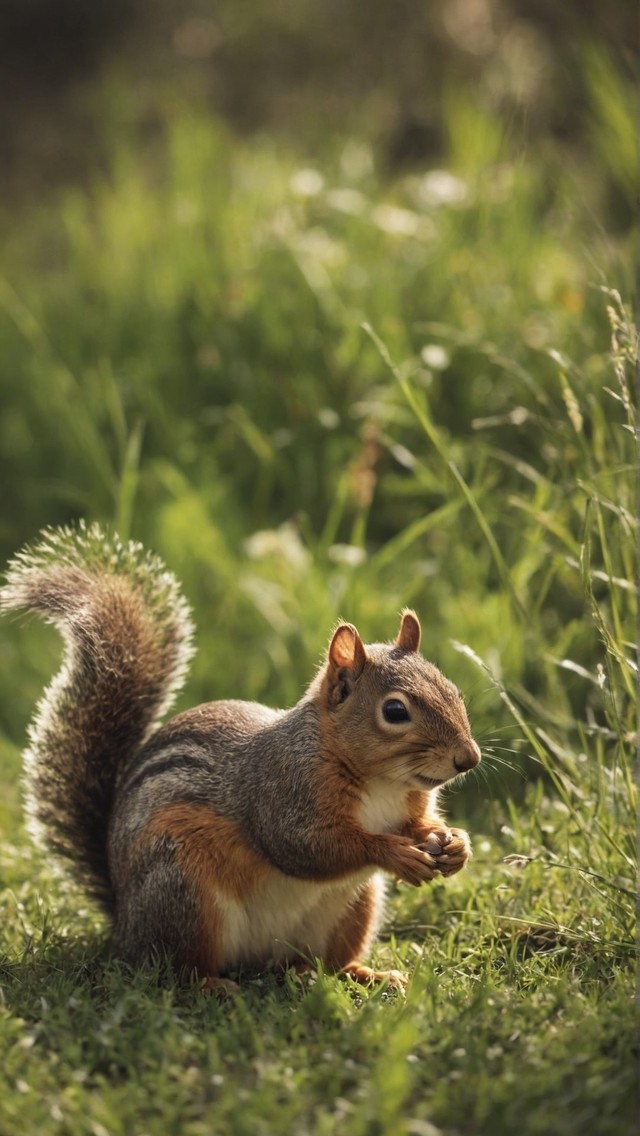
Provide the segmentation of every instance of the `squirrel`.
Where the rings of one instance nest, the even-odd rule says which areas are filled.
[[[475,767],[480,760],[461,694],[419,651],[421,628],[414,611],[404,610],[395,642],[365,645],[353,624],[341,622],[332,635],[325,660],[298,703],[286,711],[239,699],[204,703],[159,724],[184,681],[194,648],[192,616],[175,578],[154,554],[82,522],[78,526],[44,530],[39,545],[23,550],[12,562],[0,594],[0,610],[25,609],[38,613],[60,630],[66,644],[62,667],[42,697],[29,728],[25,762],[25,789],[32,833],[71,868],[72,875],[105,911],[112,925],[116,952],[133,965],[168,956],[178,974],[194,976],[208,990],[234,987],[230,973],[321,964],[365,984],[383,981],[401,988],[407,979],[397,971],[376,971],[364,962],[383,915],[384,873],[415,886],[461,870],[471,853],[467,832],[446,825],[436,807],[439,787]]]

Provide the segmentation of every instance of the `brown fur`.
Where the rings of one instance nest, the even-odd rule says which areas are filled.
[[[68,648],[63,667],[40,705],[30,731],[26,778],[34,821],[50,847],[68,859],[77,876],[113,916],[119,947],[134,962],[164,949],[180,967],[194,966],[213,982],[221,968],[247,956],[265,962],[287,926],[327,946],[325,961],[368,983],[383,976],[358,961],[372,937],[377,900],[366,876],[379,868],[415,886],[461,869],[471,853],[467,833],[445,825],[436,808],[437,789],[481,760],[460,694],[435,666],[418,654],[421,631],[416,614],[405,610],[394,643],[365,645],[353,624],[341,624],[333,634],[324,664],[297,705],[283,712],[246,702],[210,703],[179,715],[161,729],[158,722],[182,682],[191,652],[191,620],[175,581],[158,560],[91,527],[47,532],[40,546],[17,557],[0,592],[1,609],[32,608],[61,629]],[[331,897],[333,930],[322,924],[324,894]],[[239,903],[241,914],[231,908],[225,936],[223,907]],[[249,927],[252,950],[241,949]]]
[[[342,918],[333,929],[326,948],[326,963],[329,968],[343,970],[362,954],[371,939],[375,921],[375,898],[373,885],[369,883],[363,886],[353,902],[347,909]]]
[[[271,867],[248,846],[245,836],[234,822],[218,815],[210,807],[188,803],[178,803],[166,807],[155,813],[144,831],[144,836],[149,841],[165,836],[175,842],[178,862],[185,876],[204,895],[210,894],[213,887],[235,900],[246,900]]]
[[[236,824],[218,815],[207,806],[183,803],[168,806],[157,811],[141,835],[141,843],[150,844],[167,837],[175,844],[177,862],[188,886],[192,888],[196,898],[198,912],[192,952],[184,959],[185,969],[194,970],[211,984],[215,983],[222,961],[222,920],[215,901],[215,891],[220,892],[234,900],[246,900],[264,875],[270,871],[269,866],[247,846],[246,840]]]

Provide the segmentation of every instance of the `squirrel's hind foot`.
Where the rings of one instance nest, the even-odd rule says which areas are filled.
[[[373,969],[357,962],[353,962],[341,968],[339,974],[347,974],[355,981],[362,985],[370,986],[386,982],[390,988],[403,992],[408,982],[408,976],[402,972],[395,970],[381,971]]]
[[[209,976],[200,983],[200,987],[203,993],[212,995],[219,1000],[224,1000],[235,997],[240,991],[239,984],[229,979],[216,976]]]

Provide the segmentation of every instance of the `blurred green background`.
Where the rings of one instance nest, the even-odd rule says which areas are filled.
[[[419,611],[424,649],[464,691],[483,760],[479,770],[445,795],[446,815],[472,832],[476,858],[459,877],[423,890],[390,888],[388,919],[373,958],[413,974],[406,1003],[321,975],[304,983],[261,976],[227,1006],[127,969],[107,954],[96,918],[37,857],[26,838],[19,799],[20,755],[33,705],[59,663],[61,640],[35,621],[3,618],[0,635],[0,1044],[5,1084],[0,1091],[0,1128],[10,1136],[36,1131],[94,1136],[297,1132],[351,1136],[608,1135],[636,1132],[637,1026],[630,996],[635,958],[636,538],[636,333],[631,315],[636,167],[634,128],[636,14],[625,0],[430,0],[196,0],[184,5],[162,0],[5,0],[0,7],[0,560],[3,564],[44,526],[94,519],[156,550],[182,581],[196,618],[198,653],[180,705],[230,696],[288,706],[301,697],[339,616],[355,622],[367,641],[392,638],[404,604]]]
[[[628,322],[635,159],[631,120],[632,16],[625,3],[559,5],[543,0],[337,3],[120,1],[110,6],[11,0],[2,9],[2,274],[0,285],[1,483],[0,558],[4,562],[45,525],[95,518],[155,548],[178,575],[195,610],[200,649],[185,701],[233,695],[286,704],[300,696],[338,615],[357,621],[370,640],[393,636],[400,606],[415,605],[425,627],[424,647],[469,693],[478,738],[496,747],[491,796],[518,790],[513,770],[497,766],[501,730],[517,737],[506,760],[520,767],[532,748],[500,692],[502,683],[530,722],[577,745],[580,728],[609,728],[598,679],[604,632],[588,615],[593,602],[603,603],[615,640],[631,640],[633,335]],[[7,621],[0,642],[0,729],[14,754],[34,699],[58,658],[55,636]],[[489,670],[480,667],[452,641],[474,650]]]

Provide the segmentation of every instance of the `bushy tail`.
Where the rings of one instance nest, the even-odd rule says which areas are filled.
[[[25,777],[31,826],[47,846],[70,861],[76,878],[109,911],[113,904],[107,857],[107,831],[114,789],[121,771],[154,729],[182,685],[193,650],[191,614],[175,579],[158,558],[144,553],[140,545],[106,536],[97,525],[80,527],[45,530],[38,545],[19,554],[9,567],[6,584],[0,590],[0,611],[21,608],[37,612],[61,631],[66,649],[62,667],[42,697],[29,728],[29,745],[25,753]]]

